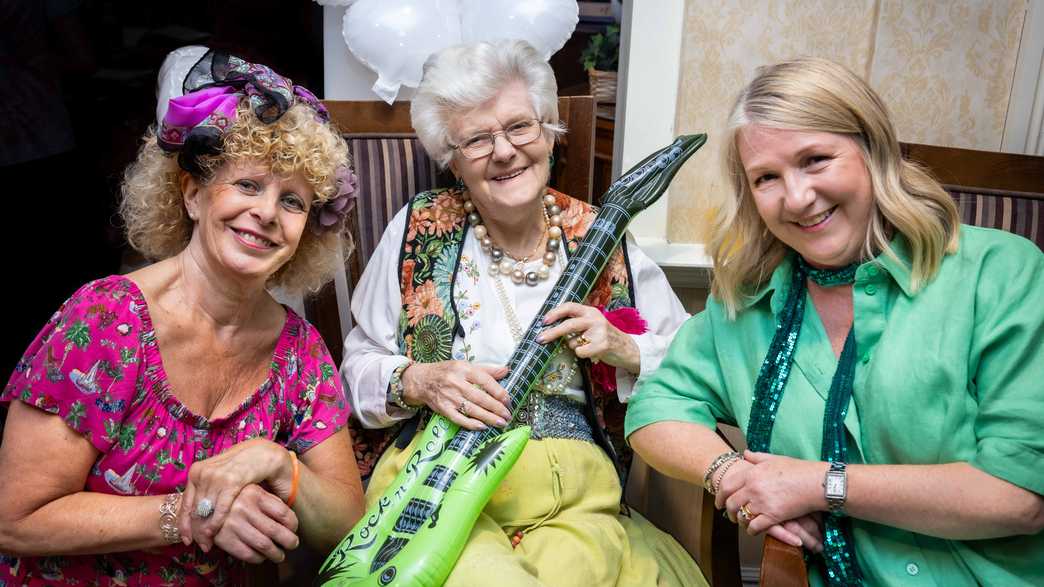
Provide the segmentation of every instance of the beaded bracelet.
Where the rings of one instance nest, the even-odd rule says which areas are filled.
[[[299,462],[295,452],[287,450],[292,461],[292,471],[291,488],[286,503],[288,507],[292,508],[296,500],[299,483]]]
[[[412,360],[394,369],[390,379],[387,395],[387,402],[404,410],[414,411],[418,410],[420,406],[413,406],[407,403],[404,398],[404,385],[402,380],[402,376],[406,369],[415,364]]]
[[[161,533],[165,541],[169,544],[175,544],[182,541],[180,530],[177,523],[177,512],[180,504],[182,493],[177,491],[167,495],[159,508],[161,514],[160,521],[160,527]]]
[[[737,455],[737,457],[729,460],[722,464],[717,475],[714,480],[713,485],[713,491],[711,491],[711,495],[717,495],[725,475],[732,466],[743,459]]]
[[[726,463],[741,458],[740,453],[733,451],[728,451],[717,456],[705,472],[703,485],[706,490],[713,495],[716,494],[713,484],[713,479],[716,471]]]

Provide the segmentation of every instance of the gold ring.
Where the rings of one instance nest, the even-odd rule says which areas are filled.
[[[469,417],[468,412],[468,400],[464,399],[458,407],[457,410],[460,414],[466,418]]]
[[[758,514],[751,511],[749,507],[749,502],[740,507],[739,513],[743,520],[749,523],[753,518],[757,517]]]
[[[586,346],[592,342],[583,335],[580,335],[575,338],[575,347]]]

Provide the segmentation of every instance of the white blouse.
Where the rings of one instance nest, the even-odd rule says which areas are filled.
[[[408,210],[404,206],[390,222],[352,295],[352,311],[356,325],[346,337],[341,371],[353,413],[366,428],[382,428],[413,414],[387,403],[387,391],[392,372],[409,360],[398,352],[397,331],[402,305],[398,264]],[[453,292],[463,334],[456,332],[452,347],[452,359],[506,366],[515,348],[515,344],[501,297],[488,270],[491,260],[473,236],[465,240]],[[674,334],[688,316],[660,268],[642,252],[628,235],[628,259],[637,309],[649,326],[646,334],[631,335],[640,350],[640,379],[649,375],[658,367]],[[541,281],[535,286],[517,285],[507,276],[498,277],[524,333],[565,268],[565,253],[560,251],[560,259],[551,269],[549,279]],[[581,374],[576,369],[565,387],[560,383],[563,375],[569,373],[574,357],[565,344],[541,376],[543,388],[584,402]],[[617,368],[618,397],[622,403],[628,401],[637,378],[623,368]],[[543,262],[538,258],[525,269],[536,270]]]

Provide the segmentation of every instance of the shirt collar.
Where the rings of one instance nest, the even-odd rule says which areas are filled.
[[[895,257],[885,253],[879,254],[876,258],[862,264],[857,270],[857,280],[865,275],[868,267],[876,264],[896,283],[906,296],[911,297],[915,294],[911,286],[911,264],[908,240],[902,235],[897,233],[889,243]],[[743,302],[741,311],[755,305],[766,296],[771,294],[770,304],[773,315],[778,315],[785,303],[786,295],[796,263],[795,253],[790,249],[772,274],[770,279]]]

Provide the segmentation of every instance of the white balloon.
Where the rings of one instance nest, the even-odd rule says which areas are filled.
[[[574,0],[462,0],[461,11],[461,32],[465,42],[511,38],[524,39],[532,45],[547,59],[561,48],[573,33],[578,21],[578,3]]]
[[[204,46],[193,45],[181,47],[170,52],[165,59],[160,69],[157,81],[157,91],[156,121],[161,122],[169,107],[169,100],[183,95],[183,85],[188,72],[209,49]]]
[[[393,102],[401,85],[415,87],[419,85],[425,60],[432,54],[444,48],[461,42],[459,7],[459,0],[355,0],[346,10],[343,22],[343,35],[350,50],[362,63],[378,74],[378,80],[371,89],[388,104]]]

